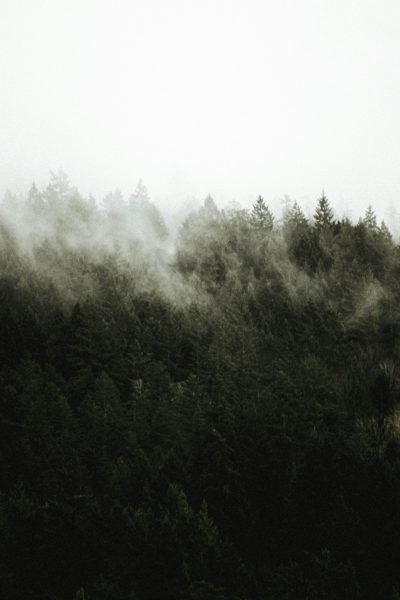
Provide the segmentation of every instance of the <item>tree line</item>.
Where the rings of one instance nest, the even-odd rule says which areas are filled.
[[[219,209],[210,197],[184,220],[174,243],[162,217],[141,185],[128,202],[118,192],[109,196],[102,207],[79,194],[63,177],[55,176],[44,191],[33,187],[25,199],[7,195],[0,210],[0,586],[1,598],[71,600],[315,600],[398,599],[400,592],[400,366],[400,247],[370,207],[357,223],[336,218],[327,197],[323,193],[310,220],[295,201],[278,221],[260,196],[251,210]]]

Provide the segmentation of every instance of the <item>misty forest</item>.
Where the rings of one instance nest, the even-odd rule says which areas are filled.
[[[7,193],[0,207],[0,596],[6,600],[343,600],[399,600],[400,586],[400,246],[385,223],[379,223],[371,206],[356,220],[337,218],[325,193],[315,200],[314,215],[305,215],[298,202],[288,203],[281,217],[275,216],[261,196],[248,211],[236,206],[219,209],[211,197],[176,224],[164,219],[141,183],[128,199],[116,190],[101,203],[81,195],[60,172],[41,190],[34,185],[24,196]]]

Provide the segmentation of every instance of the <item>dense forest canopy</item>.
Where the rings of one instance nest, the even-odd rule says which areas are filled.
[[[102,600],[394,600],[400,598],[400,248],[385,223],[379,224],[371,206],[357,222],[337,218],[325,193],[317,200],[313,218],[307,218],[296,201],[288,205],[281,219],[274,216],[261,196],[250,210],[218,208],[210,196],[181,223],[177,236],[172,236],[142,183],[128,200],[117,191],[106,197],[102,205],[80,195],[60,173],[42,191],[33,186],[25,198],[6,195],[0,209],[0,596],[5,599]]]

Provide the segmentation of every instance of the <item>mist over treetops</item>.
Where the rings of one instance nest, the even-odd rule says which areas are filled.
[[[165,221],[142,182],[128,199],[116,190],[100,202],[84,196],[59,172],[42,191],[34,185],[25,196],[6,195],[0,207],[0,591],[3,599],[176,600],[395,600],[400,595],[400,282],[400,247],[388,224],[379,222],[371,205],[356,221],[337,217],[325,192],[317,198],[311,218],[296,201],[287,202],[282,214],[276,216],[261,195],[249,210],[236,206],[219,208],[211,196],[181,219]]]

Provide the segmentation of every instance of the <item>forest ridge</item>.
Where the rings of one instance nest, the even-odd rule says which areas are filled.
[[[250,211],[237,208],[219,210],[210,196],[172,234],[141,183],[127,201],[117,192],[106,197],[102,206],[83,196],[59,173],[42,192],[34,186],[23,199],[7,194],[0,208],[0,594],[4,599],[99,600],[398,600],[400,596],[400,247],[384,223],[379,224],[371,206],[357,222],[336,218],[326,195],[317,199],[313,219],[307,219],[298,203],[292,202],[278,221],[260,196]]]

